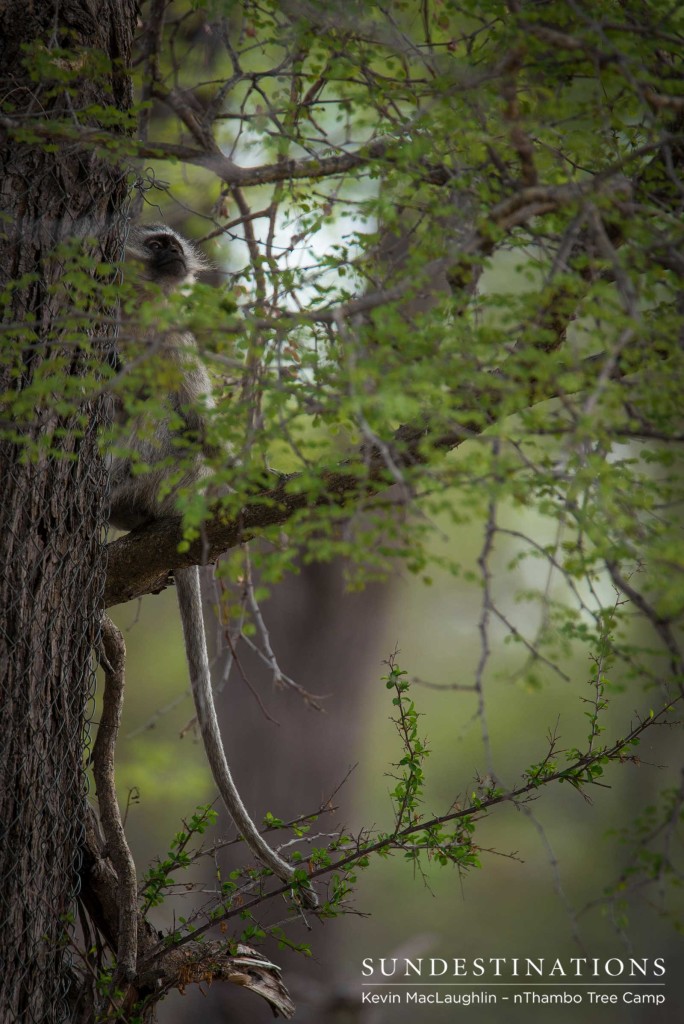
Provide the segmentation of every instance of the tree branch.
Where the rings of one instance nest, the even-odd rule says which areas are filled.
[[[125,655],[126,651],[122,634],[108,617],[104,617],[102,628],[102,651],[101,658],[105,679],[102,712],[96,740],[93,749],[93,768],[102,825],[106,838],[109,856],[118,876],[117,970],[121,977],[129,982],[135,977],[137,956],[137,878],[135,864],[127,842],[117,800],[114,768],[116,743],[123,705]]]
[[[228,981],[246,988],[268,1001],[275,1014],[291,1020],[295,1007],[280,977],[280,968],[251,948],[240,944],[236,948],[224,941],[184,943],[182,947],[160,948],[158,934],[136,906],[137,961],[145,966],[123,995],[112,995],[119,1005],[112,1004],[111,1009],[126,1020],[124,1010],[138,1007],[148,999],[158,1002],[161,991],[183,990],[187,985],[218,980]],[[112,949],[116,946],[121,895],[119,878],[113,868],[94,812],[87,808],[80,896],[91,918]],[[95,1014],[93,998],[83,998],[73,1010],[73,1024],[91,1024]]]
[[[288,1020],[294,1016],[295,1006],[280,977],[280,968],[264,956],[248,946],[239,943],[234,953],[229,943],[220,940],[211,942],[195,942],[183,947],[166,950],[161,956],[158,963],[153,960],[139,981],[143,987],[150,988],[161,979],[163,990],[177,989],[182,992],[187,985],[225,981],[242,986],[259,995],[269,1003],[275,1016],[281,1016]]]

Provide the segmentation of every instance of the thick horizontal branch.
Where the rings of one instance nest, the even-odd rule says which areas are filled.
[[[292,486],[300,475],[283,476],[277,487],[262,492],[242,508],[240,516],[228,521],[220,508],[204,525],[201,537],[182,553],[178,548],[184,540],[181,517],[161,519],[137,528],[109,545],[107,575],[104,603],[108,607],[163,590],[170,582],[170,575],[175,569],[214,562],[226,551],[249,539],[264,528],[284,524],[302,509],[343,505],[362,496],[369,497],[386,489],[397,481],[388,467],[388,453],[395,469],[416,465],[426,461],[421,446],[429,431],[426,423],[401,425],[385,450],[363,451],[361,462],[321,471],[319,478],[307,491]],[[441,451],[452,450],[481,431],[481,415],[471,421],[465,410],[461,422],[449,432],[430,439],[431,448]],[[470,395],[475,408],[483,398],[483,392]]]
[[[358,462],[331,469],[322,469],[319,478],[306,490],[298,489],[299,474],[281,478],[277,487],[262,492],[242,508],[239,516],[228,521],[220,508],[203,526],[202,536],[181,553],[178,548],[184,540],[181,517],[162,519],[137,528],[109,545],[105,603],[107,607],[161,591],[171,583],[170,575],[175,569],[214,562],[224,553],[268,527],[282,525],[303,509],[345,505],[362,496],[370,497],[397,483],[396,471],[423,463],[427,460],[422,446],[429,440],[431,450],[447,452],[480,435],[485,427],[496,422],[496,409],[507,389],[500,386],[505,379],[505,368],[497,368],[489,375],[493,386],[464,390],[459,421],[447,432],[430,437],[430,422],[401,425],[383,450],[362,451]],[[518,389],[517,411],[558,396],[559,392],[555,379],[544,383],[532,378],[528,387]],[[600,371],[604,361],[598,354],[586,360],[584,366],[590,376]],[[564,337],[565,323],[558,317],[555,327],[559,342]],[[484,425],[482,412],[490,409]],[[621,376],[617,366],[613,376]],[[516,410],[508,406],[508,414]]]
[[[210,170],[228,185],[246,187],[302,179],[318,179],[349,172],[383,156],[391,146],[396,146],[398,140],[389,136],[377,138],[352,151],[325,157],[283,161],[252,167],[242,167],[224,154],[217,145],[200,148],[179,144],[138,140],[102,129],[82,127],[66,122],[45,120],[27,121],[5,116],[0,119],[0,126],[20,141],[35,141],[40,139],[123,152],[132,158],[175,160]],[[427,177],[436,184],[443,184],[451,177],[447,168],[426,166],[425,171]]]
[[[391,144],[397,141],[386,136],[372,141],[356,150],[326,157],[297,160],[293,159],[252,167],[242,167],[223,154],[218,146],[202,149],[164,143],[135,143],[135,156],[162,159],[179,159],[186,163],[202,167],[213,172],[226,184],[240,187],[255,186],[302,179],[320,179],[350,172],[383,156]],[[440,178],[440,169],[430,169],[435,178]],[[447,179],[447,171],[441,170],[441,178]]]
[[[274,489],[262,492],[254,502],[244,506],[238,518],[226,522],[220,511],[204,525],[202,537],[191,545],[188,551],[181,553],[178,549],[183,539],[181,518],[167,518],[139,527],[108,546],[108,566],[105,600],[106,607],[162,590],[168,585],[170,572],[178,568],[214,562],[221,554],[269,526],[284,524],[298,511],[304,508],[344,503],[346,498],[358,494],[363,483],[351,472],[323,472],[316,498],[307,492],[287,491],[287,477]],[[374,493],[370,480],[365,487],[367,493]]]
[[[100,128],[85,127],[64,121],[20,119],[5,115],[0,118],[0,128],[19,141],[34,142],[44,140],[108,150],[120,156],[124,154],[132,158],[158,159],[178,161],[210,170],[228,185],[235,187],[257,186],[293,180],[320,179],[350,172],[379,159],[393,163],[392,150],[401,145],[401,138],[389,135],[380,136],[360,145],[355,149],[328,156],[285,160],[253,167],[243,167],[224,154],[212,136],[204,148],[188,145],[143,140]],[[555,208],[558,204],[559,194],[570,189],[575,194],[596,190],[596,184],[620,172],[621,167],[607,169],[587,181],[557,186],[537,186],[540,212],[545,212],[545,206],[550,200]],[[429,183],[446,186],[453,177],[453,169],[426,161],[419,161],[415,168]],[[644,149],[656,149],[664,138]],[[522,191],[532,193],[534,187]],[[632,155],[638,157],[641,150]]]
[[[202,536],[181,554],[178,549],[183,539],[181,518],[159,520],[137,529],[110,545],[105,603],[107,607],[164,589],[169,583],[169,573],[178,568],[214,562],[220,555],[267,527],[284,524],[301,509],[343,504],[361,495],[368,496],[397,482],[393,471],[424,461],[420,444],[430,430],[427,422],[400,427],[385,452],[364,452],[357,471],[352,464],[340,468],[323,470],[315,487],[305,493],[291,485],[292,478],[283,478],[276,488],[265,491],[242,509],[239,517],[227,522],[220,510],[204,526]],[[625,181],[623,190],[600,175],[585,182],[523,188],[490,209],[456,253],[427,267],[445,269],[452,288],[466,291],[474,273],[473,260],[492,251],[500,236],[539,214],[582,201],[586,197],[608,186],[618,197],[630,188]],[[495,422],[498,393],[471,392],[469,398],[464,396],[463,412],[451,433],[430,440],[433,449],[450,450],[482,430],[482,408],[490,409],[489,423]],[[314,319],[336,323],[377,306],[380,296],[361,296],[333,310],[311,314]],[[556,396],[555,385],[545,394],[536,381],[530,381],[530,388],[520,390],[520,408]],[[405,298],[405,285],[381,293],[384,303]],[[563,337],[564,323],[555,323],[559,340]],[[480,409],[480,415],[471,419],[468,412]]]

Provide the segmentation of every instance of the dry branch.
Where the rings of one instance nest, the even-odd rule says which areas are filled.
[[[122,634],[109,618],[103,619],[101,660],[105,680],[102,712],[96,740],[93,749],[93,768],[102,825],[107,842],[108,853],[118,877],[118,918],[116,932],[117,971],[123,980],[130,981],[135,977],[137,954],[137,877],[135,865],[126,837],[117,801],[114,770],[116,741],[123,707],[125,658],[126,650]]]

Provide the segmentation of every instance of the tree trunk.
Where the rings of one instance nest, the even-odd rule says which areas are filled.
[[[0,33],[5,41],[0,77],[2,124],[0,134],[0,270],[4,299],[0,382],[4,405],[0,422],[0,702],[2,721],[0,728],[0,918],[0,1004],[3,1022],[55,1022],[66,1019],[69,982],[69,917],[73,910],[86,796],[83,756],[86,709],[94,687],[92,649],[97,637],[103,580],[103,532],[106,514],[106,474],[94,441],[102,402],[85,396],[86,351],[102,351],[109,329],[96,324],[104,309],[97,296],[89,298],[86,338],[82,303],[62,277],[72,252],[89,258],[89,273],[99,262],[120,257],[120,224],[116,217],[126,197],[125,172],[74,139],[52,148],[41,145],[40,129],[48,121],[61,121],[75,133],[98,125],[92,104],[126,110],[131,103],[127,68],[136,13],[133,0],[112,0],[96,5],[84,0],[61,3],[5,3],[0,14]],[[58,400],[57,383],[59,373],[71,380],[72,404]],[[118,61],[113,70],[103,67],[102,54]],[[99,51],[99,72],[89,61]]]

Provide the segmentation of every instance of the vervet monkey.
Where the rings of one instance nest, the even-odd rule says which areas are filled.
[[[160,497],[160,492],[177,466],[184,435],[188,440],[190,465],[177,484],[178,489],[196,485],[207,473],[200,445],[205,434],[206,412],[214,406],[210,377],[197,355],[193,334],[183,331],[160,332],[154,328],[137,329],[133,324],[132,333],[137,347],[149,345],[152,355],[178,376],[176,388],[165,397],[169,418],[156,420],[140,415],[128,418],[121,408],[116,414],[128,430],[123,446],[150,469],[134,475],[131,458],[113,455],[111,463],[111,524],[127,531],[149,521],[177,515],[174,489]],[[223,748],[214,705],[201,603],[199,568],[178,568],[174,572],[193,697],[201,735],[216,785],[237,828],[256,857],[286,883],[293,879],[293,867],[266,844],[250,817],[235,786]],[[144,299],[146,282],[165,295],[192,281],[206,264],[198,248],[162,223],[132,228],[127,245],[127,259],[135,262],[134,278]],[[315,897],[310,889],[303,896],[310,905],[315,905]]]

